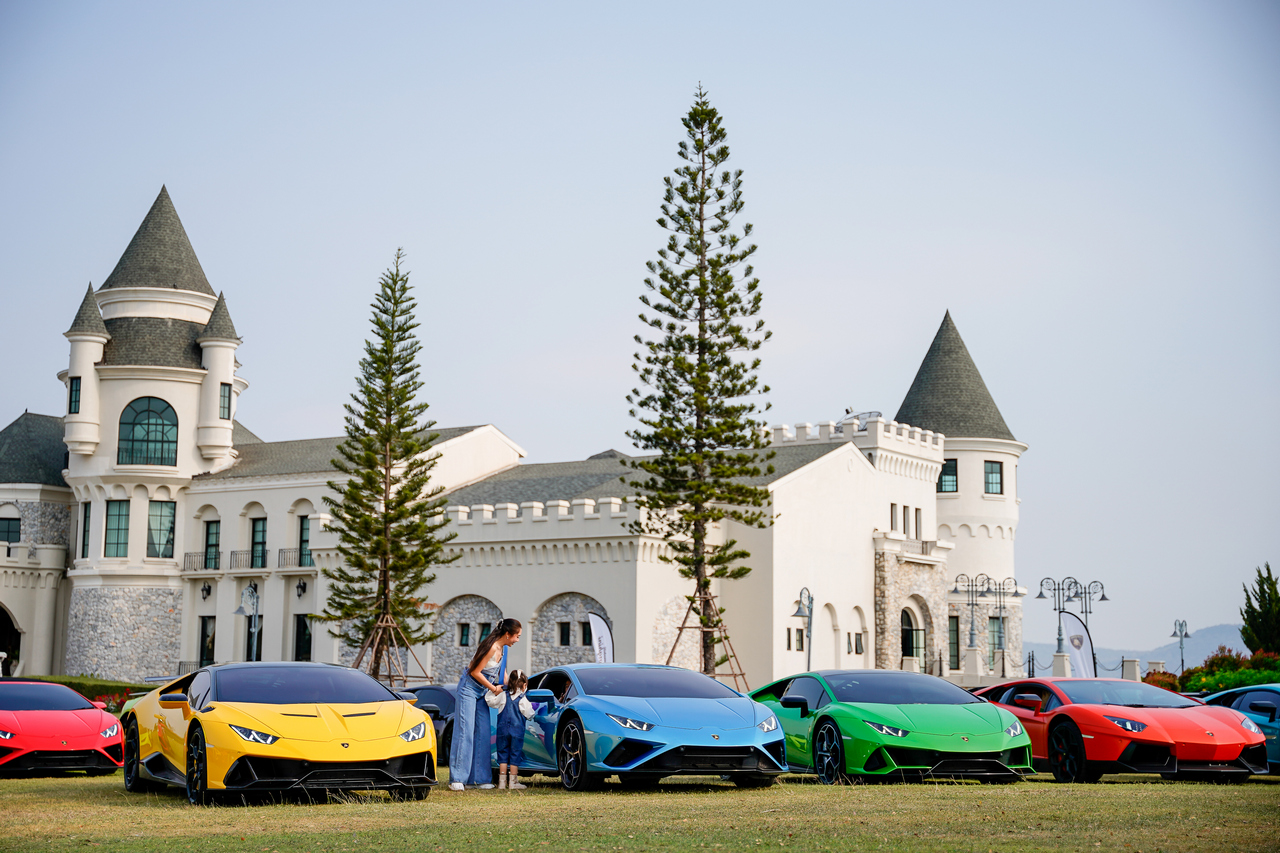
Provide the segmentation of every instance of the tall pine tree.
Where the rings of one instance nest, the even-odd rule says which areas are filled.
[[[743,208],[741,170],[717,172],[731,156],[720,117],[699,85],[694,104],[682,121],[686,135],[676,154],[684,163],[665,179],[664,203],[657,223],[671,235],[655,261],[649,262],[641,318],[653,339],[637,335],[634,368],[645,391],[634,389],[626,398],[640,426],[626,434],[637,447],[657,454],[625,463],[642,475],[629,483],[641,491],[640,504],[648,510],[633,529],[666,539],[680,575],[695,581],[693,596],[703,630],[721,626],[723,610],[701,596],[710,592],[712,578],[739,579],[751,572],[742,562],[750,556],[733,538],[713,544],[712,528],[727,519],[752,527],[768,526],[768,490],[746,482],[773,471],[758,415],[769,408],[753,401],[770,389],[759,384],[757,351],[770,336],[759,315],[762,293],[748,260],[758,247],[743,242],[753,231],[749,223],[734,231],[734,220]],[[718,663],[715,634],[701,631],[701,671],[712,675]]]
[[[420,422],[429,405],[414,400],[422,385],[416,360],[421,347],[414,330],[418,327],[407,271],[402,271],[403,251],[397,249],[393,266],[381,276],[372,314],[373,338],[365,342],[365,354],[359,363],[357,390],[345,407],[345,437],[331,465],[348,479],[327,484],[337,496],[323,498],[334,517],[329,526],[338,534],[342,564],[322,572],[331,583],[323,618],[342,625],[332,633],[352,646],[362,646],[381,617],[393,617],[407,642],[420,643],[433,638],[425,626],[424,588],[436,579],[430,568],[458,558],[445,555],[443,546],[457,535],[441,533],[448,523],[442,486],[430,487],[430,475],[439,455],[431,454],[434,421]],[[369,672],[378,678],[389,646],[383,633],[373,647]]]

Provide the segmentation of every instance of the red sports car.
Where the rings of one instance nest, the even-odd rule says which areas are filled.
[[[5,678],[0,681],[0,774],[31,773],[75,770],[98,776],[113,773],[122,765],[123,752],[121,728],[116,717],[106,711],[104,703],[90,701],[69,687],[53,683]]]
[[[1164,778],[1205,779],[1234,782],[1267,772],[1266,740],[1256,724],[1246,716],[1227,707],[1213,707],[1143,682],[1114,679],[1039,678],[998,685],[975,693],[1014,712],[1030,736],[1034,763],[1039,767],[1047,766],[1058,782],[1096,782],[1104,773],[1160,773]]]

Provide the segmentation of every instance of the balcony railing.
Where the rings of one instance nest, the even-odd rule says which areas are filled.
[[[314,562],[310,548],[294,548],[292,549],[279,549],[278,558],[278,568],[299,567],[314,567]]]
[[[252,550],[234,551],[230,552],[231,558],[230,569],[266,568],[268,552],[266,549],[256,549]]]
[[[215,550],[205,550],[207,551],[188,552],[184,554],[183,571],[216,570],[222,566],[222,556],[220,552]]]
[[[930,556],[936,542],[934,541],[911,539],[906,539],[902,541],[901,549],[903,553],[914,554],[918,554],[924,556]]]

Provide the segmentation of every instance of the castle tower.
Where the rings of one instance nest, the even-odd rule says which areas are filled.
[[[185,492],[193,476],[230,464],[234,457],[231,438],[236,400],[248,384],[235,375],[238,341],[225,301],[210,287],[168,193],[163,187],[116,266],[96,294],[90,287],[67,334],[71,350],[68,370],[58,375],[69,391],[64,438],[69,454],[66,481],[76,497],[65,671],[136,680],[146,675],[170,673],[178,662],[183,595],[176,543],[183,541]]]
[[[896,416],[897,421],[944,434],[944,464],[936,487],[938,539],[950,539],[955,546],[947,561],[951,580],[962,573],[970,578],[985,574],[998,583],[1015,576],[1014,547],[1019,515],[1017,464],[1027,445],[1017,441],[1003,419],[948,311]],[[959,616],[959,646],[966,647],[972,618],[976,643],[988,668],[1001,675],[1001,663],[989,647],[1000,644],[999,632],[1004,631],[1003,646],[1013,661],[1021,658],[1021,610],[1018,597],[1004,597],[1007,618],[1000,627],[989,621],[996,616],[997,597],[993,594],[981,599],[981,606],[969,614],[966,595],[952,596],[951,613]]]

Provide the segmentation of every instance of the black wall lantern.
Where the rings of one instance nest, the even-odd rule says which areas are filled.
[[[202,584],[200,592],[201,594],[202,600],[207,600],[211,593],[212,589],[210,584],[207,581]]]
[[[299,599],[307,592],[307,583],[304,579],[300,579],[295,588]]]

